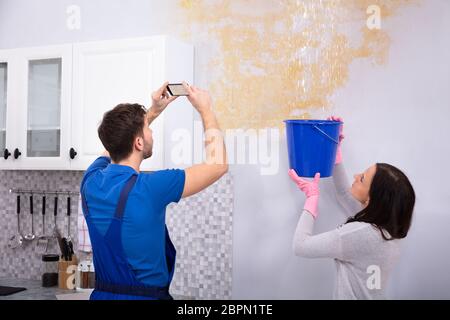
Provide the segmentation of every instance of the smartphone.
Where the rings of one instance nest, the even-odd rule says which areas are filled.
[[[171,96],[188,96],[188,92],[187,91],[181,83],[176,83],[174,84],[168,84],[167,86],[167,90]]]

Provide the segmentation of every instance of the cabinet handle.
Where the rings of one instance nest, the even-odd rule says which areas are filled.
[[[70,154],[70,158],[73,159],[76,157],[77,153],[74,148],[71,148],[69,154]]]
[[[14,151],[14,159],[18,159],[21,155],[21,153],[17,147]]]
[[[4,155],[3,156],[6,161],[10,155],[11,157],[11,154],[8,149],[5,149],[4,151]]]

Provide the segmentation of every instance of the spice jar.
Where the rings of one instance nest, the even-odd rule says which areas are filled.
[[[95,271],[94,266],[91,260],[84,260],[79,263],[78,266],[76,284],[77,290],[88,289],[95,288]]]

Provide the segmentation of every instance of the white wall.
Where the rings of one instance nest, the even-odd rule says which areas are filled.
[[[387,162],[398,166],[409,175],[417,192],[417,203],[413,227],[406,241],[401,261],[392,279],[391,298],[450,298],[450,254],[447,248],[450,238],[447,228],[450,224],[450,189],[447,184],[450,179],[447,162],[450,157],[450,127],[447,120],[450,116],[450,36],[450,2],[446,0],[424,0],[421,6],[411,6],[384,24],[393,39],[388,65],[376,68],[361,60],[352,64],[349,83],[335,95],[335,113],[343,116],[346,122],[346,138],[343,150],[348,173],[359,172],[375,162]],[[304,198],[287,177],[287,160],[286,143],[281,142],[280,174],[262,177],[257,166],[234,166],[232,170],[235,180],[233,298],[330,298],[334,279],[334,262],[327,260],[310,260],[294,257],[291,250],[291,241]],[[169,19],[175,1],[61,0],[0,0],[0,48],[8,48],[92,40],[143,36],[166,33],[176,21]],[[325,178],[322,182],[321,215],[316,227],[317,232],[329,230],[343,221],[331,191],[330,181]],[[82,30],[70,31],[65,28],[66,6],[77,3],[82,9]],[[205,77],[197,72],[196,78]]]
[[[125,1],[117,0],[77,0],[73,1],[67,0],[0,0],[0,48],[7,48],[33,46],[95,40],[103,40],[121,38],[146,36],[164,33],[167,26],[170,22],[167,18],[173,5],[172,1],[144,0],[129,0]],[[71,5],[78,5],[81,9],[81,28],[77,30],[69,30],[66,23],[68,15],[65,10]]]
[[[391,298],[421,299],[436,298],[450,298],[450,251],[448,247],[450,240],[450,196],[448,160],[450,156],[450,85],[450,2],[442,0],[427,1],[420,6],[409,8],[383,25],[392,37],[392,45],[388,65],[381,67],[369,67],[365,61],[355,62],[351,68],[350,80],[346,87],[336,94],[334,113],[341,115],[345,120],[346,137],[343,148],[345,163],[350,179],[352,173],[360,172],[375,162],[385,162],[398,166],[409,176],[415,188],[417,200],[413,225],[410,233],[405,241],[401,260],[393,275],[389,292]],[[238,168],[234,171],[236,178],[236,192],[234,236],[234,298],[330,298],[334,279],[332,262],[324,260],[310,260],[292,257],[291,242],[300,209],[303,204],[303,197],[287,178],[287,161],[286,150],[281,150],[281,175],[262,179],[254,168]],[[322,180],[323,191],[320,201],[320,218],[316,226],[316,232],[330,230],[342,221],[332,195],[332,186],[329,181]]]

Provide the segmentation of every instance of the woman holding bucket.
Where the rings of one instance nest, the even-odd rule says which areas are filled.
[[[334,258],[337,269],[337,274],[333,299],[384,299],[387,280],[399,255],[400,240],[406,237],[410,227],[415,200],[415,194],[412,186],[407,177],[398,169],[390,165],[378,163],[372,166],[360,174],[354,175],[354,181],[350,189],[342,163],[341,143],[344,138],[341,125],[333,178],[338,199],[347,214],[347,222],[334,230],[322,234],[312,235],[315,220],[318,216],[319,184],[320,174],[318,173],[312,181],[300,178],[294,170],[290,170],[289,174],[292,179],[305,194],[307,198],[295,232],[293,243],[293,249],[296,255],[311,258]],[[329,120],[342,122],[341,118],[331,117]]]

